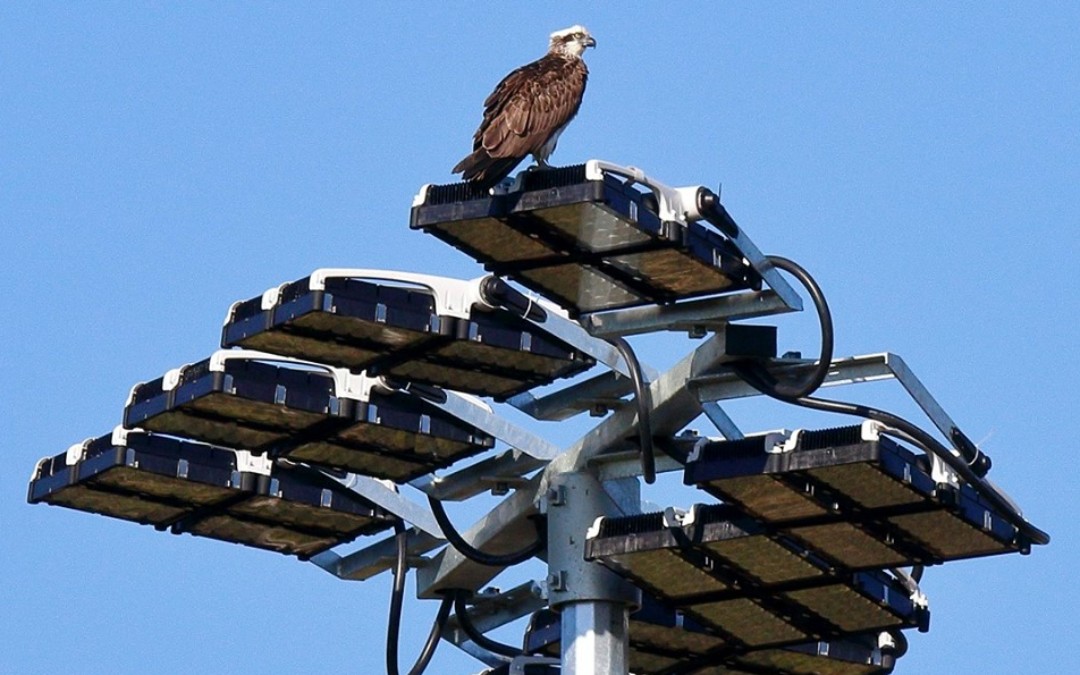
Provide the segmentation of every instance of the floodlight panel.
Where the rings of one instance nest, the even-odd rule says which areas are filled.
[[[381,393],[373,389],[368,396],[368,401],[358,403],[353,407],[354,418],[317,437],[293,444],[290,448],[279,451],[282,455],[296,460],[340,469],[403,483],[494,447],[494,437],[450,415],[418,396],[401,392]]]
[[[305,443],[295,448],[285,451],[281,455],[293,460],[404,483],[431,472],[432,466],[427,458],[411,453],[397,453],[377,448],[366,442],[351,444],[339,436],[332,441],[316,441]]]
[[[688,256],[677,248],[639,253],[618,255],[611,258],[611,264],[622,269],[628,274],[638,276],[647,281],[656,288],[656,296],[665,295],[673,299],[690,297],[721,292],[733,285],[734,281],[720,269],[704,260]]]
[[[486,368],[481,361],[470,361],[476,356],[465,348],[447,346],[436,349],[431,358],[408,360],[401,363],[381,368],[382,373],[405,380],[426,383],[458,391],[491,397],[501,400],[534,386],[531,376],[522,377],[519,372]]]
[[[615,572],[650,590],[658,597],[676,601],[704,593],[722,591],[729,588],[728,580],[715,576],[712,563],[701,552],[691,547],[688,541],[676,534],[676,530],[665,523],[663,512],[637,515],[601,518],[594,530],[589,532],[585,544],[585,559],[599,562]]]
[[[891,517],[888,521],[924,544],[940,558],[945,560],[972,557],[1025,550],[1025,545],[1017,541],[1017,529],[991,510],[984,508],[977,510],[978,520],[966,511],[935,511]]]
[[[521,189],[508,194],[489,194],[472,189],[468,183],[427,186],[412,210],[411,227],[433,234],[485,263],[507,263],[548,259],[554,261],[574,250],[600,252],[648,243],[652,238],[647,230],[659,228],[659,219],[645,205],[646,195],[608,176],[602,181],[586,180],[584,165],[520,174]],[[636,220],[645,221],[642,228],[635,224]]]
[[[241,346],[361,371],[389,351],[415,348],[451,330],[453,322],[437,315],[433,296],[422,290],[376,283],[352,278],[332,277],[326,279],[322,288],[311,289],[311,276],[282,286],[274,305],[264,309],[262,296],[236,304],[222,332],[222,346]]]
[[[270,452],[293,459],[400,481],[409,480],[494,447],[493,437],[445,412],[417,395],[373,387],[367,392],[350,394],[358,399],[339,397],[335,378],[323,371],[260,362],[251,357],[224,360],[224,371],[210,370],[207,361],[182,369],[177,386],[167,391],[163,378],[137,388],[125,414],[127,422],[163,432],[229,446]]]
[[[33,503],[43,502],[160,527],[166,526],[190,511],[234,499],[238,492],[239,480],[232,452],[130,430],[123,445],[114,445],[112,435],[105,435],[85,444],[80,460],[69,466],[66,453],[42,461],[29,487],[28,500]]]
[[[644,586],[660,597],[677,602],[699,594],[727,590],[730,584],[710,574],[711,566],[700,554],[692,550],[680,551],[676,549],[659,549],[626,554],[605,556],[600,560],[604,565]]]
[[[735,598],[731,599],[693,605],[683,608],[686,612],[704,623],[730,635],[749,646],[756,647],[767,645],[791,643],[806,640],[813,636],[749,598]]]
[[[337,397],[334,379],[325,372],[278,366],[249,359],[227,359],[222,370],[209,370],[210,359],[182,368],[175,388],[167,389],[162,378],[137,386],[125,411],[125,425],[238,448],[257,449],[293,436],[325,421],[329,417],[342,417],[351,413],[351,402]]]
[[[152,501],[136,495],[117,493],[96,489],[87,485],[75,484],[52,493],[46,498],[32,500],[134,522],[145,525],[164,527],[180,518],[189,511],[189,506],[166,502]]]
[[[734,505],[697,505],[676,524],[668,522],[671,516],[663,513],[601,518],[588,534],[584,553],[587,560],[596,560],[660,598],[744,645],[759,647],[812,640],[844,630],[870,630],[912,625],[914,606],[892,579],[879,572],[853,574],[840,572],[813,550],[805,548],[789,535],[772,530],[746,517]]]
[[[385,530],[392,526],[394,517],[357,496],[348,494],[345,488],[316,483],[279,466],[269,481],[268,494],[254,494],[244,500],[230,504],[223,510],[183,525],[181,530],[200,536],[209,537],[305,558],[356,538]]]
[[[880,509],[924,502],[933,489],[931,481],[919,481],[922,485],[922,489],[911,489],[912,481],[918,479],[910,472],[905,475],[903,467],[898,471],[889,471],[880,464],[859,463],[823,467],[806,471],[806,474],[832,487],[865,508]],[[914,457],[910,457],[910,463],[914,464]]]
[[[568,311],[577,314],[650,303],[668,303],[684,298],[760,287],[760,277],[727,238],[696,223],[688,226],[659,217],[655,197],[610,174],[590,180],[583,165],[522,174],[513,192],[490,195],[456,185],[426,187],[414,205],[411,226],[438,236],[482,262],[488,270],[507,276],[561,304]]]
[[[832,523],[789,528],[785,530],[812,550],[821,552],[845,566],[852,569],[864,569],[903,566],[911,563],[911,555],[895,549],[873,534],[851,523],[843,522]]]
[[[685,480],[740,506],[839,565],[855,570],[940,562],[955,559],[1027,550],[1028,545],[1019,535],[1018,530],[993,509],[986,506],[970,486],[938,485],[929,473],[927,460],[889,439],[863,440],[861,426],[799,433],[797,448],[778,453],[765,451],[761,441],[716,444],[688,463]]]
[[[751,673],[774,672],[792,675],[885,675],[893,669],[882,666],[880,654],[870,647],[844,641],[810,643],[782,648],[752,651],[732,659],[730,672],[747,672]],[[704,675],[710,671],[697,671],[696,675]]]
[[[663,625],[646,621],[632,613],[630,619],[630,639],[632,647],[636,646],[639,651],[656,653],[658,649],[671,654],[686,656],[690,654],[704,654],[709,651],[722,647],[727,643],[722,637],[706,632],[703,627],[692,629],[685,626],[671,625]],[[691,618],[690,623],[694,623]]]
[[[829,514],[829,510],[813,500],[809,486],[799,489],[771,475],[752,475],[716,479],[703,482],[699,485],[708,492],[728,502],[738,504],[748,512],[768,522],[781,522],[785,520],[796,520]]]
[[[511,312],[499,309],[484,311],[474,308],[469,319],[458,319],[454,335],[429,344],[422,352],[415,352],[408,358],[392,358],[374,368],[376,372],[465,392],[504,399],[531,388],[585,371],[595,365],[595,360],[559,340],[539,327],[522,320]]]
[[[905,628],[912,626],[910,614],[899,610],[887,600],[871,596],[869,590],[857,582],[851,585],[837,584],[788,592],[785,596],[839,627],[844,632],[853,633],[892,628]]]
[[[503,220],[493,217],[480,217],[448,221],[428,226],[424,229],[479,261],[486,264],[497,262],[504,264],[518,263],[548,259],[555,255],[551,249],[534,235],[520,232],[508,226]]]
[[[631,306],[646,302],[643,296],[629,288],[623,283],[610,277],[593,265],[568,263],[522,270],[512,276],[515,280],[574,312],[581,313]]]
[[[829,572],[828,568],[819,561],[812,559],[804,549],[769,530],[759,523],[747,517],[743,511],[729,504],[698,505],[692,508],[686,535],[687,541],[704,550],[727,566],[733,568],[734,573],[748,576],[758,584],[771,585],[819,577]]]
[[[759,535],[742,538],[718,541],[702,544],[710,552],[734,565],[763,584],[772,585],[821,576],[827,571],[806,558],[805,551],[794,550],[765,535]]]
[[[698,485],[724,499],[738,503],[769,522],[805,519],[829,513],[830,509],[815,496],[815,482],[831,488],[858,507],[874,509],[922,504],[933,497],[935,486],[913,453],[886,439],[871,442],[862,440],[859,426],[800,432],[798,449],[779,453],[767,452],[761,439],[713,444],[704,448],[698,461],[694,461],[685,475],[685,482]]]
[[[586,370],[596,361],[508,310],[476,304],[466,310],[469,316],[441,315],[431,289],[409,287],[344,276],[348,269],[329,275],[313,289],[311,276],[285,285],[274,294],[271,306],[260,296],[235,305],[223,330],[222,346],[241,346],[377,375],[389,375],[408,380],[503,399],[539,385]],[[464,284],[458,280],[445,280],[449,284]]]
[[[194,535],[300,557],[305,559],[345,541],[341,537],[326,533],[317,534],[293,529],[282,525],[238,518],[226,513],[209,516],[198,521],[185,530]]]
[[[693,673],[697,675],[720,675],[726,673],[783,673],[787,675],[887,675],[893,668],[883,664],[881,651],[876,648],[876,633],[823,641],[815,641],[779,646],[755,646],[730,642],[689,616],[682,616],[645,593],[640,608],[629,615],[629,671],[641,675],[665,675],[669,673]],[[526,651],[558,657],[561,652],[559,619],[554,612],[546,610],[534,617],[526,634]],[[768,635],[760,627],[776,623],[767,617],[760,624],[743,630],[750,635]],[[780,626],[779,633],[796,634]],[[747,609],[741,606],[732,610]]]
[[[701,658],[708,653],[728,646],[724,638],[689,617],[684,616],[665,606],[648,594],[643,594],[640,608],[630,613],[628,626],[629,670],[638,675],[658,675],[673,668]],[[544,614],[535,615],[526,634],[526,650],[531,653],[538,652],[559,657],[561,633],[558,616],[547,609]]]
[[[589,202],[532,210],[530,215],[566,237],[567,242],[592,252],[607,252],[647,245],[653,241],[662,224],[655,214],[639,206],[640,201],[624,200],[623,209],[628,212],[633,211],[639,220],[632,220],[602,203]]]

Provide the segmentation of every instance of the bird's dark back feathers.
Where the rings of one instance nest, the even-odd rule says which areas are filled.
[[[508,175],[522,159],[537,152],[576,115],[580,107],[588,76],[588,71],[583,59],[548,54],[538,60],[514,70],[502,80],[484,102],[485,108],[482,123],[474,135],[473,152],[454,167],[453,173],[462,172],[464,180],[475,181],[486,188],[495,185]]]

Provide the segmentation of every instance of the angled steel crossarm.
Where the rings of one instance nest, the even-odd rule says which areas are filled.
[[[524,392],[509,399],[507,403],[536,419],[548,421],[561,421],[574,416],[601,403],[610,408],[616,407],[613,402],[633,392],[633,384],[629,378],[620,376],[615,371],[609,371],[562,388],[538,398],[530,392]]]
[[[509,487],[511,483],[519,483],[525,475],[545,465],[546,462],[512,449],[484,459],[445,476],[429,475],[412,481],[410,485],[441,501],[461,501],[494,488],[503,483]]]
[[[399,493],[396,488],[374,478],[351,473],[342,478],[330,473],[312,468],[343,487],[413,525],[407,532],[407,550],[409,555],[422,555],[443,544],[442,532],[429,509],[413,502]],[[396,556],[396,539],[392,536],[345,556],[332,551],[326,551],[311,558],[310,562],[339,578],[351,580],[363,580],[391,568]]]
[[[553,478],[562,473],[583,470],[595,459],[614,448],[622,446],[635,435],[637,416],[635,408],[625,408],[608,417],[566,451],[551,461],[542,473],[530,480],[467,531],[464,536],[473,546],[494,552],[517,549],[522,541],[536,534],[527,519],[538,512],[539,499],[547,492]],[[700,401],[686,385],[690,380],[705,375],[726,361],[726,331],[719,331],[650,384],[654,435],[661,436],[673,435],[701,413]],[[472,563],[454,550],[444,550],[418,575],[420,597],[437,598],[440,591],[465,588],[476,589],[490,581],[501,570]]]
[[[947,438],[951,438],[952,430],[958,427],[910,369],[900,356],[889,352],[871,354],[834,359],[823,386],[836,386],[892,379],[896,379],[936,427]],[[760,395],[758,391],[744,382],[732,371],[698,378],[694,383],[701,401],[706,402]],[[776,361],[769,369],[777,376],[800,376],[814,367],[814,361],[789,359]]]
[[[530,323],[551,334],[611,369],[625,376],[629,376],[628,367],[617,350],[609,343],[591,335],[578,323],[561,315],[558,310],[548,303],[544,303],[546,317],[542,320],[537,320],[527,316],[523,318]]]
[[[667,305],[651,305],[585,314],[581,319],[587,330],[596,337],[627,336],[659,331],[694,331],[700,329],[714,329],[731,321],[773,315],[796,310],[785,302],[774,290],[764,290],[737,293],[695,300],[690,300]]]
[[[536,419],[548,421],[560,421],[593,408],[595,403],[609,409],[619,407],[618,399],[633,392],[632,380],[619,371],[609,371],[569,385],[538,398],[530,392],[524,392],[515,396],[508,400],[511,405]],[[640,363],[641,368],[648,381],[655,380],[660,374],[647,364]]]
[[[345,580],[362,581],[392,568],[396,557],[396,544],[394,535],[354,552],[343,556],[333,551],[327,551],[312,557],[309,561],[336,577]],[[444,544],[444,540],[413,527],[406,530],[406,549],[409,556],[420,556]]]
[[[323,472],[327,477],[335,480],[348,489],[416,527],[420,531],[435,537],[441,537],[442,533],[430,510],[404,497],[396,489],[377,479],[357,474],[348,474],[344,480],[329,473]]]
[[[474,404],[470,398],[451,392],[447,392],[445,401],[428,401],[433,405],[444,410],[453,416],[483,431],[534,458],[545,460],[555,457],[561,449],[557,446],[494,413],[487,406]]]
[[[490,594],[485,592],[474,596],[469,600],[472,606],[468,611],[471,624],[482,633],[492,630],[531,614],[547,606],[547,601],[543,590],[537,582],[529,581],[506,591]],[[461,626],[457,614],[451,616],[444,639],[460,647],[471,640]]]

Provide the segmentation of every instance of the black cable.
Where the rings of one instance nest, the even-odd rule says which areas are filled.
[[[405,581],[407,570],[407,532],[403,521],[399,520],[395,521],[396,557],[393,572],[393,584],[388,622],[385,659],[388,675],[399,675],[399,649],[400,629]],[[447,596],[442,602],[426,642],[416,662],[407,675],[422,675],[434,654],[446,625],[453,602],[453,596]]]
[[[1006,519],[1034,544],[1049,544],[1049,535],[1027,521],[1004,499],[994,490],[987,488],[980,475],[969,465],[969,461],[956,455],[932,436],[914,424],[894,414],[864,405],[811,397],[791,398],[776,396],[768,383],[761,380],[759,375],[764,369],[758,364],[749,365],[745,363],[733,368],[746,382],[762,393],[786,402],[812,409],[856,416],[880,422],[929,453],[936,455],[952,468],[958,475],[994,507],[1005,515]]]
[[[407,536],[404,524],[399,518],[395,523],[396,556],[395,565],[393,569],[393,583],[388,621],[385,658],[387,675],[399,675],[399,666],[398,659],[400,628],[407,562]]]
[[[513,658],[523,654],[522,650],[486,637],[473,623],[466,606],[466,601],[471,592],[460,590],[455,593],[454,600],[454,609],[458,624],[469,639],[478,646],[492,653]]]
[[[640,363],[628,342],[622,337],[609,338],[610,343],[618,350],[626,363],[634,388],[638,414],[638,426],[643,478],[648,485],[656,481],[655,454],[651,425],[651,399],[648,386],[644,379]]]
[[[413,668],[409,671],[408,675],[421,675],[429,664],[441,640],[442,634],[445,629],[453,603],[453,597],[449,595],[442,600],[435,620],[430,631],[426,642]]]
[[[866,406],[809,397],[792,402],[802,406],[825,411],[855,415],[880,422],[905,436],[908,440],[940,458],[954,470],[963,480],[974,488],[980,495],[1005,516],[1008,521],[1033,543],[1046,545],[1050,541],[1049,535],[1025,520],[1008,501],[1002,498],[996,490],[988,489],[980,475],[973,470],[968,461],[955,455],[952,451],[916,425],[891,413]]]
[[[494,276],[484,277],[480,284],[481,294],[484,300],[490,304],[516,313],[523,318],[538,322],[546,322],[547,314],[543,308],[527,296],[510,287],[503,279]]]
[[[832,363],[834,344],[834,332],[831,312],[821,288],[807,271],[795,262],[781,256],[767,256],[768,261],[776,268],[787,272],[799,280],[810,295],[818,317],[821,335],[820,355],[813,371],[803,382],[796,384],[774,382],[770,384],[774,397],[784,399],[796,399],[808,396],[819,388],[827,376]]]
[[[817,398],[809,396],[822,384],[831,366],[834,339],[831,314],[821,289],[805,269],[792,261],[778,256],[769,256],[768,260],[777,268],[797,277],[810,294],[818,314],[821,328],[821,355],[811,376],[799,385],[778,383],[761,363],[747,361],[731,365],[732,369],[746,382],[762,393],[782,401],[813,409],[852,415],[877,421],[903,434],[912,442],[945,461],[954,471],[1000,511],[1025,536],[1034,543],[1045,544],[1049,542],[1049,536],[1028,522],[1004,499],[994,490],[988,488],[982,479],[990,465],[989,459],[957,428],[952,429],[950,435],[960,453],[959,457],[918,426],[894,414],[867,406]]]
[[[505,554],[490,554],[474,547],[467,542],[452,524],[441,502],[429,494],[428,499],[432,512],[446,539],[457,551],[470,560],[483,565],[495,567],[506,567],[518,564],[530,559],[543,550],[545,543],[545,537],[541,535],[531,544],[522,550]]]

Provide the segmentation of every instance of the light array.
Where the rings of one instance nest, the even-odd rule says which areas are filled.
[[[502,399],[590,368],[596,361],[544,329],[542,320],[547,312],[491,277],[468,281],[388,271],[349,269],[319,269],[308,276],[232,306],[222,332],[222,346],[255,349],[350,369]],[[529,321],[521,315],[537,315],[541,321]],[[507,293],[517,294],[506,302]]]
[[[835,564],[852,570],[933,563],[978,556],[1028,550],[1029,545],[1005,518],[983,502],[969,485],[935,480],[928,459],[877,433],[873,423],[820,431],[797,431],[789,440],[768,436],[703,444],[687,464],[684,481],[737,506]]]
[[[850,633],[926,626],[926,611],[893,577],[878,571],[852,573],[838,572],[795,542],[772,536],[769,531],[728,505],[695,507],[688,518],[680,520],[671,512],[599,519],[587,536],[585,558],[597,561],[740,646],[757,648],[834,638]]]
[[[644,192],[608,174],[590,175],[587,164],[520,174],[520,185],[508,193],[487,194],[465,183],[424,187],[414,201],[411,226],[436,236],[484,264],[489,271],[510,278],[556,302],[574,314],[670,301],[760,287],[761,278],[725,236],[704,226],[661,217],[653,194]]]
[[[752,649],[728,641],[707,626],[645,594],[640,607],[631,613],[629,619],[629,670],[637,675],[666,675],[670,673],[695,673],[700,675],[728,673],[783,673],[787,675],[886,675],[893,670],[896,658],[878,647],[876,633],[772,648]],[[530,653],[558,656],[561,648],[561,628],[558,613],[545,609],[532,617],[527,633],[525,648]]]
[[[74,446],[65,453],[40,460],[30,484],[28,500],[86,511],[182,533],[188,533],[299,556],[303,559],[342,543],[390,528],[393,516],[316,473],[278,465],[247,453],[149,433],[119,428],[112,433]]]
[[[420,476],[493,447],[494,438],[444,412],[419,393],[392,387],[379,380],[316,364],[300,362],[257,352],[221,350],[209,359],[173,370],[160,378],[135,386],[125,410],[125,425],[273,455],[401,482]],[[451,395],[433,389],[433,396]]]

